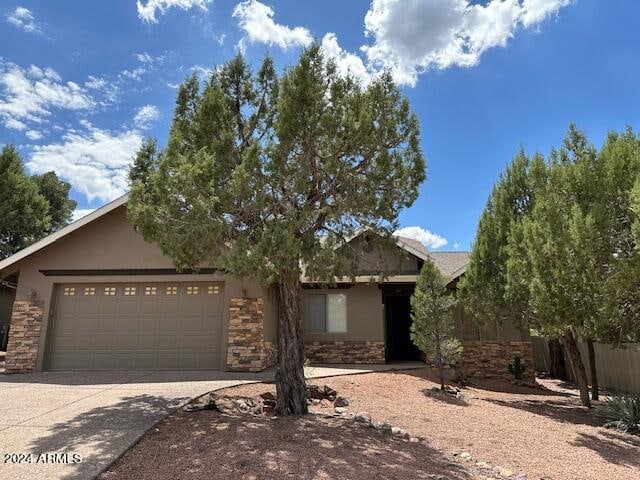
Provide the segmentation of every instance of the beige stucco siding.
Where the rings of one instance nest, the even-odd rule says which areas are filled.
[[[416,274],[419,272],[418,265],[418,259],[414,256],[403,250],[398,247],[393,247],[387,250],[382,250],[376,246],[369,251],[364,246],[364,242],[360,237],[351,242],[350,246],[359,258],[357,269],[358,274],[362,275],[374,273],[375,274],[384,271],[390,274]]]
[[[384,341],[384,329],[382,295],[380,289],[373,285],[357,285],[347,289],[302,289],[301,310],[302,327],[305,341],[311,342],[316,341]],[[347,300],[347,332],[341,333],[308,333],[308,295],[313,293],[345,293]]]
[[[227,330],[229,318],[229,299],[235,297],[262,297],[265,302],[265,327],[269,336],[275,337],[275,295],[253,281],[239,281],[222,274],[120,275],[45,276],[40,270],[103,270],[126,269],[173,269],[174,265],[168,257],[164,256],[157,246],[146,242],[136,231],[126,216],[126,207],[120,207],[66,236],[39,252],[17,263],[11,270],[19,272],[18,288],[16,294],[16,300],[44,300],[44,317],[38,355],[37,370],[42,369],[55,284],[82,283],[122,283],[159,282],[224,281],[223,332],[220,366],[226,364]]]

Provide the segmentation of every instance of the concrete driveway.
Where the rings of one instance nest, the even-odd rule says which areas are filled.
[[[0,479],[20,480],[25,479],[90,479],[102,471],[120,456],[152,426],[191,399],[213,390],[251,382],[273,380],[273,369],[258,374],[211,371],[162,371],[148,372],[121,371],[42,373],[0,376]],[[417,368],[420,364],[312,367],[306,375],[313,378],[394,369]],[[47,453],[67,454],[54,456]]]

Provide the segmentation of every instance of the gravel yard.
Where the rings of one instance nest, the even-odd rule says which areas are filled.
[[[633,480],[640,478],[640,438],[599,427],[599,420],[590,412],[580,406],[575,391],[554,381],[541,380],[548,390],[486,382],[463,389],[463,399],[430,395],[435,379],[428,369],[367,374],[327,378],[313,383],[329,385],[351,401],[346,410],[351,413],[367,412],[374,422],[386,422],[407,431],[412,440],[401,440],[356,421],[347,414],[340,418],[325,416],[334,412],[333,406],[311,405],[315,414],[300,418],[277,418],[267,415],[231,414],[207,410],[191,413],[181,411],[171,416],[151,431],[104,475],[103,479],[147,478],[151,479],[206,478],[264,478],[357,479],[370,477],[403,479],[426,478],[470,479],[491,478],[574,480],[608,479]],[[241,397],[255,398],[267,391],[275,392],[273,385],[252,384],[219,391],[215,394],[227,401]]]

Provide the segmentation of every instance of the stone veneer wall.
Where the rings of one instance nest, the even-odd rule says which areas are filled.
[[[234,371],[261,371],[275,363],[275,347],[273,342],[264,342],[264,310],[262,298],[230,298],[230,310],[228,334],[227,369]]]
[[[385,347],[384,342],[358,341],[313,341],[309,342],[305,342],[305,355],[308,360],[313,363],[324,363],[328,364],[347,363],[361,364],[372,363],[385,363]]]
[[[44,301],[24,301],[16,300],[13,305],[10,330],[5,362],[5,369],[7,373],[26,373],[35,371],[36,367],[40,336],[44,312]]]
[[[525,369],[523,376],[524,381],[535,382],[535,375],[533,361],[533,350],[531,342],[472,341],[465,341],[463,345],[463,354],[456,364],[457,371],[469,377],[505,380],[511,380],[515,378],[508,370],[508,365],[513,362],[514,357],[518,354]]]

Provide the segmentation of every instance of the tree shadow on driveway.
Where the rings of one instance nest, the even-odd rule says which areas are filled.
[[[442,453],[424,442],[416,443],[394,439],[352,420],[315,415],[282,418],[257,415],[247,415],[202,411],[195,413],[186,413],[181,411],[167,419],[151,432],[102,476],[102,480],[131,479],[173,480],[177,478],[202,479],[232,479],[249,478],[270,479],[293,478],[318,479],[352,479],[387,478],[412,480],[444,478],[458,480],[474,478],[466,465],[454,463]]]
[[[118,458],[150,428],[187,401],[188,398],[167,398],[145,394],[123,397],[120,401],[107,406],[97,407],[82,413],[66,421],[57,423],[44,434],[30,443],[30,451],[35,455],[48,452],[79,453],[82,457],[82,463],[59,465],[42,465],[43,470],[50,469],[51,475],[47,478],[60,478],[69,479],[92,478],[107,467]]]

